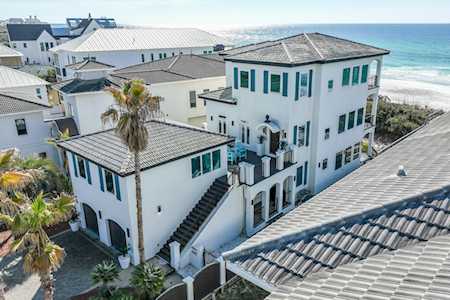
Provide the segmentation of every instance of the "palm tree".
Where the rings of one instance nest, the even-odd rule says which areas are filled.
[[[49,300],[53,299],[54,289],[54,285],[53,272],[57,270],[61,265],[64,259],[65,254],[64,249],[51,241],[44,229],[46,227],[54,225],[66,220],[74,207],[74,201],[71,196],[64,194],[52,199],[45,199],[42,192],[32,201],[23,194],[16,193],[13,200],[15,205],[16,210],[11,214],[0,213],[0,221],[3,221],[11,230],[14,237],[14,241],[11,247],[11,251],[24,250],[24,271],[30,273],[35,273],[39,275],[42,287],[44,291],[44,299]]]
[[[135,175],[136,203],[138,234],[138,246],[140,263],[145,262],[144,247],[143,220],[142,213],[142,203],[141,180],[140,171],[141,173],[140,152],[147,148],[149,134],[145,123],[150,119],[158,116],[159,112],[159,105],[160,97],[152,96],[148,91],[142,81],[138,80],[133,80],[125,83],[122,89],[110,88],[108,89],[112,94],[116,103],[105,112],[101,116],[103,123],[111,121],[116,125],[115,131],[119,135],[121,139],[128,147],[129,151],[133,153],[134,157]]]
[[[100,284],[100,292],[101,296],[106,298],[110,297],[113,293],[114,287],[110,285],[119,278],[119,272],[116,265],[111,261],[104,261],[101,263],[96,265],[92,273],[91,272],[92,281],[96,284]]]
[[[131,285],[135,290],[140,297],[140,299],[154,299],[160,294],[164,287],[164,275],[163,271],[159,268],[152,265],[148,263],[143,263],[136,267],[132,274],[130,281]]]

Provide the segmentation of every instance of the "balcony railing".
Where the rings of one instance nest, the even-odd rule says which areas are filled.
[[[375,126],[375,119],[373,115],[369,115],[365,117],[365,122],[364,127],[365,129],[369,129]]]
[[[378,88],[379,86],[378,76],[376,75],[372,76],[370,76],[368,82],[369,91],[371,89]]]

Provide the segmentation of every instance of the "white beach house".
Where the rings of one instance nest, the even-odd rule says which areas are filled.
[[[315,194],[360,166],[361,140],[367,135],[373,135],[382,58],[389,51],[322,34],[311,33],[234,49],[220,53],[225,59],[226,87],[199,95],[206,103],[208,129],[217,133],[156,121],[149,122],[149,145],[142,154],[143,166],[144,231],[147,259],[157,255],[166,260],[178,271],[184,274],[186,266],[199,269],[205,264],[207,255],[219,250],[221,246],[233,240],[253,235],[281,216],[304,202],[308,195]],[[137,263],[136,226],[132,155],[112,130],[73,138],[58,145],[71,155],[71,176],[82,217],[82,224],[108,245],[131,244],[133,263]],[[366,113],[367,99],[374,99],[371,111]]]
[[[18,68],[23,66],[23,54],[11,48],[0,44],[0,65],[1,65],[13,68]]]
[[[208,54],[232,45],[225,39],[201,30],[195,29],[167,29],[157,28],[135,29],[120,28],[106,29],[101,28],[89,33],[85,34],[52,49],[55,64],[58,77],[65,80],[67,76],[66,65],[78,63],[88,59],[95,60],[120,68],[145,62],[152,61],[173,56],[180,54]]]

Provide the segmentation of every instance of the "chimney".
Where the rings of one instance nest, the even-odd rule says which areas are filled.
[[[399,165],[398,169],[397,176],[402,177],[407,176],[407,172],[403,165]]]

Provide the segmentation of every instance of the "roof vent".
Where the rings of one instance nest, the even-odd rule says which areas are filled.
[[[398,169],[397,176],[402,177],[407,176],[407,172],[403,165],[399,165]]]

